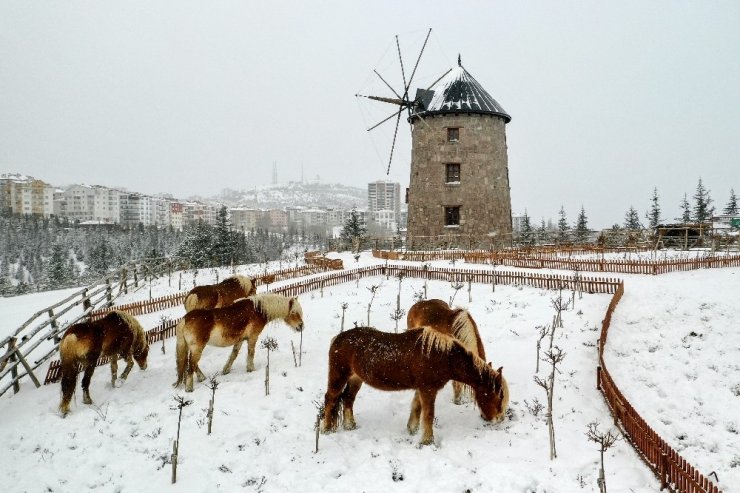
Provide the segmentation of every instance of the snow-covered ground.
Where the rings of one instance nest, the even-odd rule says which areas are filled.
[[[72,294],[81,290],[79,287],[16,296],[12,297],[0,297],[0,340],[11,334],[31,317],[35,313],[64,299]],[[70,318],[79,315],[83,311],[70,311]]]
[[[201,383],[192,395],[170,386],[174,379],[174,339],[152,347],[147,371],[134,370],[122,388],[110,388],[108,367],[97,368],[91,388],[95,406],[82,405],[79,390],[70,415],[64,420],[58,415],[59,387],[55,385],[36,390],[26,381],[22,392],[0,399],[1,473],[12,491],[154,491],[170,485],[169,456],[178,423],[172,395],[185,395],[195,403],[184,410],[177,489],[184,492],[244,489],[248,491],[324,490],[329,491],[493,491],[546,492],[596,491],[598,449],[584,437],[587,423],[597,420],[607,430],[612,419],[600,394],[595,390],[596,339],[610,295],[585,295],[564,317],[565,329],[559,329],[554,340],[567,354],[556,380],[554,412],[558,459],[549,461],[544,413],[533,417],[523,402],[545,401],[544,391],[534,383],[536,327],[552,320],[551,299],[556,293],[526,287],[473,285],[471,303],[465,288],[456,295],[455,305],[467,306],[479,325],[490,361],[503,368],[511,389],[511,413],[501,425],[486,425],[472,405],[454,406],[449,385],[438,397],[434,446],[418,449],[418,437],[409,437],[405,428],[412,392],[386,393],[363,386],[354,407],[359,429],[321,436],[319,453],[314,453],[315,402],[322,401],[326,383],[326,353],[331,337],[340,330],[341,304],[347,302],[345,329],[365,322],[370,285],[381,285],[372,306],[371,324],[392,332],[398,280],[379,277],[348,283],[299,296],[306,324],[301,368],[294,367],[290,341],[298,346],[299,336],[278,322],[271,324],[262,335],[276,338],[280,349],[271,356],[271,395],[264,395],[265,350],[257,350],[256,373],[245,373],[245,354],[241,354],[230,375],[219,377],[213,435],[207,436],[205,420],[210,391]],[[608,346],[607,363],[619,386],[651,424],[670,441],[678,431],[695,447],[681,452],[704,473],[716,470],[726,493],[732,489],[732,459],[701,462],[701,456],[731,454],[736,441],[727,424],[738,424],[736,395],[738,350],[737,337],[732,335],[732,314],[740,303],[731,297],[732,284],[740,269],[719,269],[658,276],[626,276],[626,295],[618,306]],[[609,491],[658,491],[659,485],[628,444],[620,442],[605,455]],[[230,350],[207,347],[200,366],[208,375],[219,372]],[[402,306],[407,309],[423,286],[422,280],[404,279],[401,294]],[[428,283],[429,296],[449,300],[453,292],[449,283],[438,281]],[[140,317],[146,328],[154,327],[161,316],[179,317],[184,310],[177,308]],[[664,334],[663,347],[652,352],[644,339],[653,331]],[[163,280],[152,286],[153,297],[178,290]],[[377,262],[364,254],[358,263],[344,255],[345,268]],[[725,347],[709,347],[716,334],[724,334]],[[148,297],[148,288],[130,295],[124,302]],[[669,394],[662,398],[648,382],[654,381]],[[212,282],[207,271],[199,272],[198,283]],[[711,436],[698,425],[709,416]],[[656,358],[681,350],[687,357]],[[696,379],[682,378],[679,386],[669,384],[688,372]],[[692,283],[696,276],[707,276],[707,285]],[[704,314],[693,318],[681,319],[683,312]],[[670,421],[663,430],[657,426],[662,418]],[[689,407],[682,392],[689,387]],[[706,378],[710,389],[697,388]],[[431,263],[450,267],[449,261]],[[679,334],[675,349],[672,333]],[[656,287],[664,296],[652,296]]]

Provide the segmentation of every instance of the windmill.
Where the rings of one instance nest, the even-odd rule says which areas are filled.
[[[370,95],[356,94],[356,97],[360,97],[395,105],[399,108],[390,115],[366,130],[369,132],[396,117],[395,129],[393,135],[387,169],[387,174],[389,174],[395,147],[396,141],[401,115],[406,111],[410,122],[412,116],[419,116],[416,110],[420,103],[418,96],[412,100],[409,96],[409,92],[421,58],[430,36],[432,29],[430,28],[427,33],[424,41],[408,81],[406,79],[405,70],[398,35],[395,36],[395,40],[400,67],[403,85],[402,91],[396,91],[376,69],[372,70],[375,74],[396,97],[395,98]],[[449,73],[449,71],[434,82],[427,90],[431,89],[436,83]]]

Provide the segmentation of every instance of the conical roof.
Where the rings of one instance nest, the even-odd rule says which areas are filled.
[[[502,117],[507,124],[512,118],[502,107],[462,66],[458,64],[430,90],[417,89],[417,101],[419,105],[416,113],[423,117],[430,114],[461,113],[490,114]]]

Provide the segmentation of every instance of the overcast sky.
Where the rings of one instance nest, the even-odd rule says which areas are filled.
[[[684,192],[691,199],[700,176],[718,207],[725,207],[731,187],[740,190],[740,1],[502,2],[348,2],[147,1],[99,2],[0,0],[0,173],[19,172],[59,185],[82,183],[120,186],[147,193],[168,192],[177,196],[212,195],[225,188],[246,189],[270,183],[274,161],[282,184],[304,178],[366,187],[367,182],[384,178],[394,124],[369,133],[365,129],[393,111],[392,107],[354,97],[359,92],[391,94],[371,72],[375,67],[396,88],[402,85],[393,37],[399,34],[407,75],[429,27],[434,28],[412,87],[427,85],[455,64],[459,52],[466,68],[513,118],[507,129],[513,212],[527,211],[534,220],[554,218],[562,204],[572,222],[583,204],[592,228],[621,224],[630,205],[645,213],[653,188],[657,186],[665,219],[675,218]],[[403,121],[389,178],[407,186],[410,156],[409,126]]]

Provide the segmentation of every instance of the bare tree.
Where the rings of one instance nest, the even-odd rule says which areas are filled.
[[[451,282],[451,287],[454,291],[449,301],[449,306],[452,307],[455,298],[460,289],[464,288],[464,283],[456,281],[452,281],[454,282]]]
[[[371,292],[371,298],[368,304],[367,313],[367,325],[370,326],[370,317],[371,307],[375,296],[382,283],[378,285],[373,285],[366,289]]]
[[[342,312],[341,323],[340,332],[343,332],[344,328],[345,314],[346,310],[348,307],[348,303],[344,302],[341,304]]]
[[[547,397],[547,412],[546,416],[547,420],[549,434],[550,456],[550,461],[557,457],[555,442],[555,435],[553,417],[553,401],[555,377],[555,372],[558,371],[557,367],[563,360],[566,354],[557,346],[545,352],[543,360],[550,365],[551,369],[550,375],[544,380],[535,375],[534,379],[535,383],[540,386],[546,391]]]
[[[177,467],[179,452],[179,440],[181,425],[182,411],[184,407],[191,405],[194,402],[181,396],[173,396],[177,405],[171,409],[179,409],[178,419],[178,423],[176,439],[173,444],[173,453],[171,457],[172,471],[172,477],[171,482],[176,484],[177,472]]]
[[[270,376],[270,352],[278,349],[278,344],[276,340],[271,337],[267,337],[261,342],[261,347],[267,350],[267,364],[265,374],[265,390],[267,396],[270,392],[269,382]]]
[[[537,326],[536,328],[539,332],[539,338],[536,345],[536,373],[540,372],[539,371],[540,355],[541,342],[550,332],[551,327],[548,325],[543,326]]]
[[[209,402],[209,407],[207,415],[208,419],[208,430],[207,434],[210,435],[212,430],[212,423],[214,414],[215,396],[216,389],[218,388],[219,383],[216,378],[216,376],[212,376],[209,380],[208,386],[212,392],[212,396]]]
[[[562,284],[559,290],[558,297],[551,299],[551,303],[556,312],[555,319],[553,326],[552,334],[554,336],[554,328],[563,328],[562,315],[562,311],[567,311],[570,305],[570,300],[564,300],[562,295],[563,293],[563,289]],[[551,343],[550,347],[552,347],[552,336],[551,337]]]
[[[619,434],[610,430],[605,433],[598,431],[599,422],[595,421],[588,424],[586,435],[589,440],[598,444],[600,448],[600,465],[599,476],[597,481],[600,493],[606,493],[604,461],[604,452],[615,444],[621,438]]]

